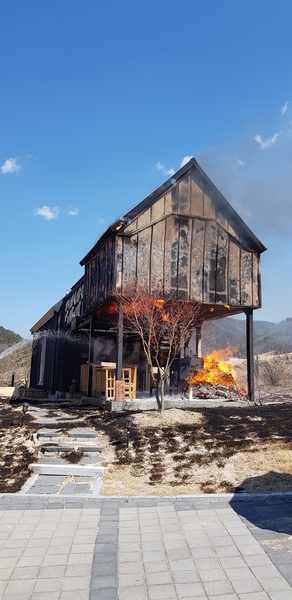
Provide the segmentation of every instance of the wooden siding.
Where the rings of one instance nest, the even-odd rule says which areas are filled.
[[[149,244],[148,235],[148,229],[144,229],[140,231],[137,237],[137,274],[139,274],[139,282],[142,287],[148,290],[149,288],[150,259],[151,244]]]
[[[85,311],[92,309],[105,300],[111,294],[114,287],[122,293],[136,282],[150,291],[160,288],[164,289],[164,293],[175,292],[179,298],[188,298],[207,304],[229,305],[233,307],[259,307],[261,302],[260,285],[260,251],[247,235],[241,220],[231,208],[229,215],[227,204],[219,199],[220,194],[202,175],[199,171],[191,170],[178,181],[170,179],[172,186],[164,190],[146,205],[143,201],[143,211],[133,211],[133,219],[119,231],[113,231],[112,235],[90,256],[85,266]]]
[[[206,184],[201,175],[196,172],[191,172],[178,182],[173,184],[173,187],[164,194],[125,227],[124,233],[130,235],[152,224],[156,221],[172,214],[176,214],[180,216],[196,217],[214,221],[220,225],[239,243],[249,249],[243,239],[243,233],[240,225],[234,216],[228,215],[227,209],[211,195],[205,190]]]
[[[115,247],[112,239],[110,244],[104,245],[98,254],[91,259],[86,267],[86,310],[92,309],[110,295],[114,286],[121,292],[137,282],[150,291],[159,288],[164,289],[165,293],[174,292],[181,298],[188,298],[208,304],[217,303],[243,307],[247,306],[260,307],[260,297],[259,255],[240,246],[223,227],[213,220],[172,215],[146,227],[129,237],[117,237]]]
[[[201,219],[192,219],[192,224],[191,256],[190,289],[190,297],[200,302],[203,302],[203,294],[204,268],[204,251],[205,229],[205,222]]]
[[[152,226],[151,247],[149,256],[150,260],[148,267],[149,286],[151,291],[159,289],[163,289],[165,278],[164,270],[165,258],[165,219],[156,223]],[[138,273],[138,279],[140,284],[140,276]]]
[[[218,227],[218,232],[217,253],[215,265],[215,271],[216,275],[215,284],[215,294],[216,302],[221,302],[224,304],[229,304],[228,287],[227,281],[228,269],[228,262],[229,258],[228,253],[228,237],[225,231],[220,227]]]
[[[166,294],[170,293],[172,288],[171,284],[172,280],[172,267],[174,267],[174,271],[175,273],[176,257],[176,247],[178,244],[178,237],[173,230],[172,223],[172,218],[168,217],[165,222],[164,253],[164,263],[163,267],[164,279],[164,290]],[[176,287],[176,279],[174,279],[173,283]]]
[[[165,194],[164,199],[165,197],[165,215],[172,214],[173,210],[172,201],[172,194],[170,190],[169,192]]]
[[[75,322],[77,317],[79,317],[83,312],[83,306],[84,286],[83,279],[79,285],[74,288],[66,297],[64,312],[64,324],[67,325],[71,324]]]
[[[242,307],[249,306],[259,307],[259,254],[243,249],[220,224],[212,220],[172,215],[145,228],[130,238],[131,242],[125,238],[123,244],[123,269],[118,278],[124,290],[136,280],[150,290],[161,288],[166,292],[175,292],[179,298],[189,298],[208,304],[216,303]]]
[[[191,243],[192,221],[191,219],[183,218],[179,218],[179,242],[178,263],[177,286],[178,290],[178,294],[180,298],[188,298],[190,294],[190,281],[191,259]]]
[[[218,225],[214,222],[208,220],[206,223],[204,246],[204,269],[203,292],[203,303],[212,303],[216,302],[216,273],[217,251]]]
[[[191,187],[190,191],[191,199],[191,214],[194,216],[202,216],[203,214],[203,208],[204,196],[203,191],[196,182],[192,176],[191,181]]]
[[[123,243],[123,269],[122,290],[126,281],[127,285],[131,286],[135,284],[137,275],[137,257],[138,239],[138,235],[136,234],[129,238],[124,238]]]
[[[242,249],[241,254],[241,263],[240,261],[241,269],[240,277],[241,291],[241,300],[240,304],[247,306],[252,306],[252,284],[253,262],[251,253],[250,253]]]
[[[254,253],[252,256],[253,261],[252,266],[253,271],[252,272],[252,305],[256,307],[260,307],[261,303],[260,284],[260,263]]]
[[[190,178],[189,176],[179,182],[178,186],[179,190],[179,205],[178,209],[180,214],[183,215],[190,215],[191,213],[191,206],[190,183]]]
[[[231,239],[229,245],[229,256],[228,265],[229,269],[228,278],[228,304],[233,305],[240,305],[240,288],[239,284],[241,267],[240,266],[240,246]]]
[[[159,219],[165,215],[165,198],[163,195],[159,200],[152,205],[151,210],[151,222],[155,221]]]
[[[93,308],[103,301],[110,293],[115,284],[116,260],[115,241],[115,237],[113,236],[106,241],[106,242],[92,258],[87,262],[85,270],[84,297],[84,308],[85,312]]]
[[[144,226],[149,224],[151,220],[151,207],[150,207],[139,215],[137,225],[138,229],[139,229]]]
[[[116,277],[115,284],[119,290],[120,289],[121,289],[122,284],[123,262],[123,238],[121,237],[117,237],[116,240]]]

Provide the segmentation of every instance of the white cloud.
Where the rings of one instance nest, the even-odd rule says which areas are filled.
[[[236,159],[236,162],[233,168],[236,169],[244,167],[246,164],[246,162],[244,160],[240,159]]]
[[[162,171],[163,174],[167,176],[171,177],[175,174],[175,170],[172,168],[168,168],[159,161],[155,164],[155,168],[159,171]],[[193,156],[186,155],[182,160],[180,163],[179,168],[181,168],[187,164],[193,157]]]
[[[155,164],[155,168],[160,171],[162,171],[164,175],[167,175],[172,176],[175,172],[173,168],[167,168],[159,161]]]
[[[2,174],[13,174],[21,170],[21,166],[18,163],[18,158],[11,157],[7,159],[6,159],[2,165],[0,169]]]
[[[282,115],[285,115],[287,111],[289,103],[289,101],[286,101],[284,105],[282,106],[280,110],[281,110]]]
[[[256,135],[254,139],[260,145],[261,149],[266,149],[270,147],[276,143],[280,135],[280,133],[275,133],[272,137],[264,139],[263,139],[261,135]]]
[[[180,168],[181,168],[187,164],[193,157],[194,156],[190,156],[186,155],[182,160],[180,164]]]
[[[57,219],[59,214],[59,210],[57,206],[52,208],[45,205],[41,207],[36,209],[35,214],[42,217],[46,220],[50,220]]]
[[[70,207],[67,214],[70,216],[78,216],[79,212],[79,209],[77,208]]]

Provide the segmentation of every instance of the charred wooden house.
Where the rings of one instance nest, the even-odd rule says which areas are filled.
[[[123,332],[118,319],[114,322],[111,314],[113,290],[121,292],[137,281],[150,292],[159,284],[166,294],[172,293],[178,297],[199,302],[204,306],[205,319],[217,319],[242,313],[246,316],[247,376],[249,397],[253,399],[253,311],[261,306],[260,254],[266,249],[210,180],[195,160],[191,159],[187,164],[149,196],[107,229],[80,263],[84,268],[84,275],[72,288],[69,293],[47,312],[31,329],[34,339],[31,369],[31,389],[40,394],[77,393],[81,396],[105,397],[111,400],[115,399],[117,380],[124,380],[126,397],[133,398],[140,392],[150,389],[149,375],[139,340]],[[200,330],[197,328],[191,355],[200,355]]]

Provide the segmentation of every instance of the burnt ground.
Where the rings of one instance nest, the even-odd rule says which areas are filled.
[[[134,413],[129,444],[126,448],[125,414],[109,413],[103,414],[97,411],[76,409],[63,411],[63,426],[67,428],[84,425],[96,429],[102,450],[102,463],[105,467],[105,477],[101,495],[163,495],[236,492],[247,491],[251,493],[292,490],[292,405],[290,397],[283,403],[278,395],[276,402],[255,406],[244,403],[240,406],[232,406],[232,403],[222,402],[215,408],[207,407],[190,410],[170,409],[161,414],[156,412]],[[37,450],[31,438],[37,427],[33,411],[27,413],[22,421],[21,406],[13,405],[7,400],[2,400],[0,406],[0,433],[1,437],[0,462],[0,492],[18,492],[30,474],[30,464],[37,459]]]
[[[125,448],[125,439],[121,442],[121,417],[107,417],[102,427],[110,437],[115,449],[114,460],[109,466],[102,494],[107,495],[166,495],[204,493],[286,491],[292,489],[292,434],[291,430],[292,404],[288,402],[261,406],[250,406],[234,407],[224,404],[215,408],[200,408],[184,411],[176,409],[165,411],[164,415],[146,414],[135,414],[131,430],[129,447]],[[94,417],[88,420],[98,428]]]
[[[29,465],[33,462],[35,454],[33,447],[29,441],[31,437],[32,433],[36,431],[33,417],[27,414],[23,417],[21,409],[13,407],[8,403],[6,399],[0,399],[0,438],[1,442],[0,449],[0,493],[17,492],[26,481],[30,474],[30,469]]]

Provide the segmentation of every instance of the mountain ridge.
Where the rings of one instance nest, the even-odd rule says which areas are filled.
[[[203,354],[209,353],[214,349],[225,348],[229,346],[238,348],[238,356],[245,356],[246,330],[246,321],[229,317],[226,318],[214,321],[211,320],[204,323],[202,329],[202,350]],[[277,323],[266,321],[258,321],[254,320],[253,326],[254,334],[254,354],[260,354],[272,351],[282,353],[292,352],[292,318],[289,317]]]
[[[19,342],[23,339],[19,334],[17,334],[11,330],[7,329],[6,329],[2,326],[0,326],[0,353],[11,346]]]
[[[230,347],[237,348],[239,356],[245,356],[246,328],[246,323],[244,319],[238,319],[231,317],[225,317],[227,318],[205,321],[202,325],[202,353],[206,354],[215,349]],[[254,350],[255,354],[259,354],[271,351],[285,353],[292,352],[292,318],[289,317],[277,323],[267,321],[255,320],[253,325],[254,333]],[[24,339],[13,331],[0,326],[0,353]]]

